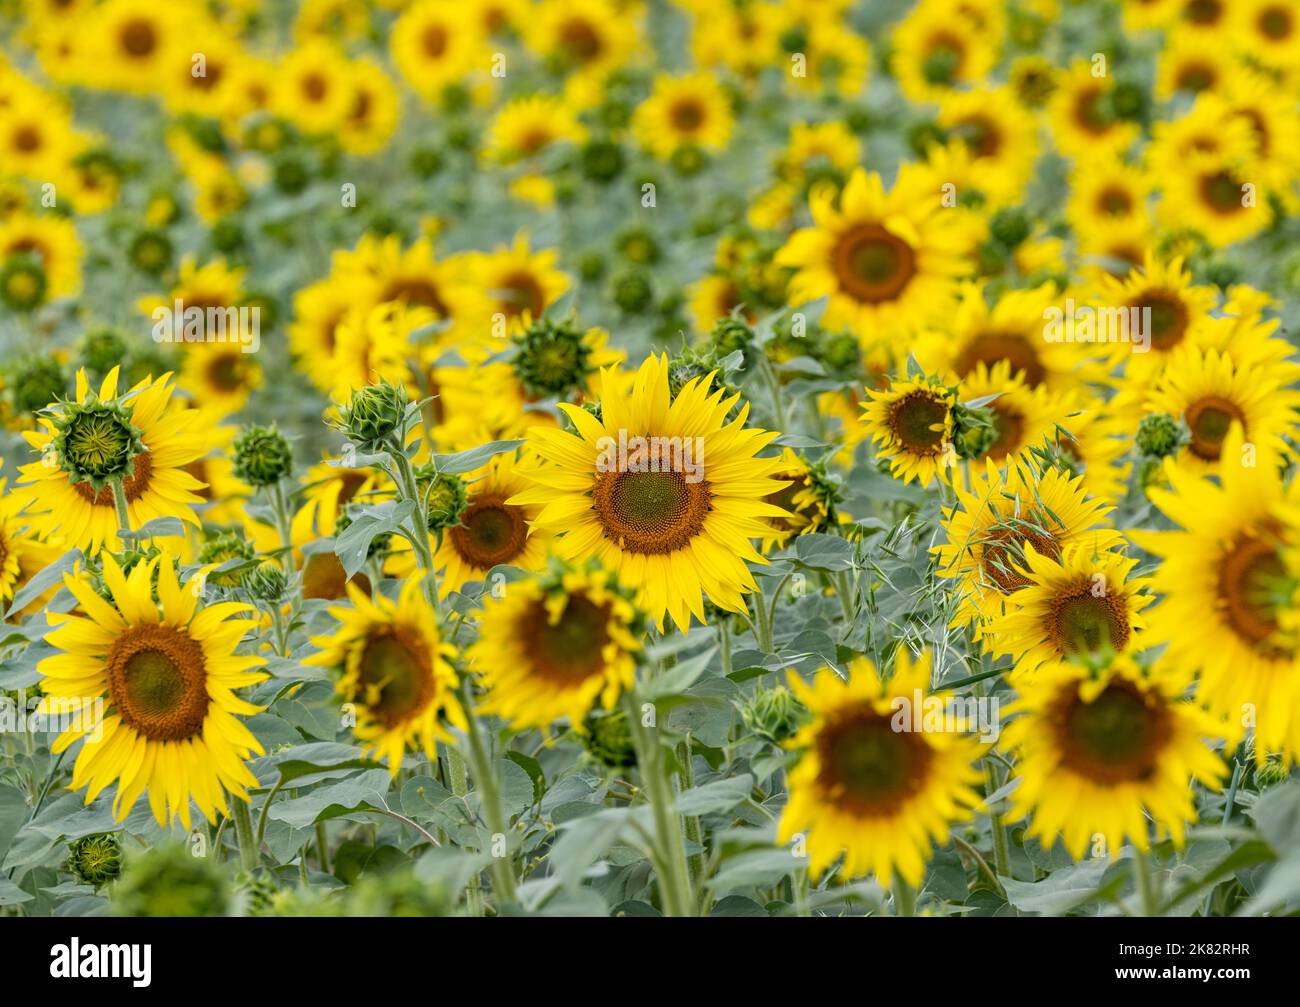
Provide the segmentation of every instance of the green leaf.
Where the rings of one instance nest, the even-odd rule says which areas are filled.
[[[696,681],[709,665],[717,650],[717,646],[710,646],[700,653],[680,662],[648,682],[643,693],[645,697],[652,700],[681,694]]]
[[[809,568],[830,571],[840,571],[850,569],[853,565],[853,547],[848,541],[837,536],[820,533],[814,533],[796,537],[795,553],[800,563]]]
[[[394,533],[416,511],[413,500],[390,501],[371,507],[360,509],[350,524],[335,540],[335,551],[349,579],[365,566],[370,543],[377,535]]]
[[[24,891],[11,881],[0,875],[0,906],[11,906],[32,900],[34,896]]]
[[[21,589],[16,592],[5,614],[6,619],[19,612],[50,588],[63,583],[63,574],[71,572],[78,561],[84,559],[78,550],[67,553],[35,574]]]
[[[526,772],[532,782],[533,790],[531,803],[540,803],[546,791],[546,784],[545,775],[540,762],[536,759],[522,752],[511,750],[504,753],[504,758],[516,764]]]
[[[270,819],[281,821],[294,828],[307,828],[319,822],[367,809],[386,808],[384,796],[388,790],[391,776],[386,769],[364,771],[350,778],[324,785],[303,796],[279,802],[267,812]]]
[[[678,798],[678,811],[682,816],[700,816],[728,811],[749,798],[753,785],[753,777],[747,773],[735,777],[722,779],[682,792]]]
[[[1049,916],[1063,915],[1092,899],[1095,895],[1109,863],[1106,858],[1094,858],[1057,871],[1039,882],[1029,883],[1005,877],[999,879],[1005,888],[1008,901],[1018,910]]]
[[[514,450],[524,442],[520,440],[501,440],[490,442],[475,448],[456,453],[434,455],[432,461],[437,472],[447,474],[459,474],[473,471],[483,466],[494,455]]]

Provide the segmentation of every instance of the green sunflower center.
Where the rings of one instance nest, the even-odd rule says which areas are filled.
[[[462,513],[461,524],[452,527],[449,532],[455,549],[467,563],[478,569],[485,570],[517,558],[524,548],[527,540],[527,525],[521,508],[507,505],[498,496],[478,498]]]
[[[878,303],[897,299],[905,290],[916,273],[916,253],[910,245],[878,224],[861,224],[847,231],[839,240],[832,253],[832,266],[840,287],[857,300],[868,303]]]
[[[1220,460],[1224,441],[1234,420],[1245,425],[1245,417],[1242,411],[1235,403],[1217,396],[1208,396],[1192,404],[1185,412],[1185,419],[1191,433],[1190,449],[1199,457],[1208,461]]]
[[[143,625],[127,628],[110,647],[106,662],[110,696],[115,710],[126,724],[148,739],[154,741],[180,741],[201,733],[209,704],[205,658],[201,646],[180,629],[164,625]]]
[[[1148,699],[1127,683],[1112,683],[1090,702],[1083,702],[1072,685],[1058,719],[1063,764],[1097,783],[1114,784],[1149,780],[1156,771],[1158,757],[1169,737],[1170,729],[1168,713],[1156,697]]]
[[[540,600],[526,611],[519,630],[534,671],[547,679],[560,683],[572,683],[600,672],[604,664],[603,651],[609,639],[607,627],[610,613],[609,604],[597,605],[585,597],[577,595],[569,597],[558,620],[552,623],[549,612]]]
[[[866,816],[891,814],[924,786],[932,757],[931,748],[915,733],[894,731],[888,719],[868,708],[851,712],[832,721],[819,734],[817,744],[820,765],[819,784],[832,800],[855,813]]]
[[[1267,650],[1274,646],[1275,635],[1278,629],[1278,612],[1286,602],[1283,589],[1289,580],[1286,567],[1276,544],[1271,538],[1249,535],[1238,538],[1220,557],[1218,587],[1218,595],[1226,619],[1234,631],[1250,645]]]
[[[430,656],[424,643],[412,632],[402,627],[393,627],[378,631],[366,642],[359,661],[359,693],[371,716],[386,728],[405,724],[424,710],[433,697],[435,689]]]
[[[1271,6],[1260,13],[1257,23],[1260,30],[1266,37],[1276,41],[1283,40],[1291,36],[1293,28],[1293,21],[1291,12],[1281,6]]]
[[[682,473],[671,471],[654,472],[617,472],[600,474],[593,492],[593,506],[607,536],[627,551],[646,554],[666,554],[685,547],[702,532],[705,519],[711,508],[708,482],[688,482]]]
[[[922,65],[922,74],[928,83],[936,85],[948,85],[952,83],[960,70],[963,61],[964,45],[960,39],[948,33],[938,33],[930,39]]]
[[[892,405],[889,416],[890,429],[894,436],[910,453],[933,456],[942,451],[950,405],[947,400],[929,392],[919,390],[910,392]]]
[[[1074,593],[1054,600],[1051,609],[1049,630],[1059,652],[1067,657],[1099,653],[1108,649],[1118,652],[1127,644],[1130,633],[1126,604],[1121,594],[1109,590],[1101,596],[1093,595],[1090,584],[1086,584]]]

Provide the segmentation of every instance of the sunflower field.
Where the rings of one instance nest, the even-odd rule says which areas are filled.
[[[1300,916],[1300,352],[1300,2],[1280,0],[0,0],[0,916],[1165,916]]]

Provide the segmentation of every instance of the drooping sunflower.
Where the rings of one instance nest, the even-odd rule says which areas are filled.
[[[904,164],[891,191],[886,193],[879,175],[856,169],[834,205],[830,187],[815,187],[808,198],[814,226],[796,231],[776,255],[776,264],[796,269],[789,286],[789,300],[796,305],[829,296],[823,324],[848,327],[864,337],[881,329],[911,331],[951,306],[957,279],[970,269],[965,256],[972,243],[970,234],[937,197],[926,171],[912,164]]]
[[[1101,526],[1112,507],[1087,497],[1081,478],[1052,467],[1039,466],[1034,459],[1023,456],[1004,473],[989,459],[984,474],[973,476],[973,487],[956,486],[957,503],[944,521],[946,541],[933,547],[937,576],[954,581],[957,603],[953,626],[973,623],[977,635],[983,632],[989,621],[1004,613],[1008,598],[1031,583],[1022,572],[1026,545],[1032,545],[1039,554],[1056,558],[1074,544],[1090,553],[1106,551],[1121,540],[1118,532]]]
[[[93,396],[83,369],[77,374],[75,402],[60,405],[53,417],[40,416],[40,430],[24,433],[25,440],[43,459],[20,467],[23,481],[15,490],[24,500],[33,529],[43,537],[57,535],[70,547],[96,553],[102,548],[118,548],[118,523],[110,480],[121,479],[130,524],[134,529],[157,517],[175,517],[194,526],[200,523],[192,507],[205,501],[195,491],[203,487],[186,469],[209,451],[205,435],[198,425],[200,413],[174,402],[170,374],[142,381],[119,399],[117,392],[119,368],[114,367]]]
[[[669,158],[681,147],[689,145],[713,152],[724,150],[730,138],[734,119],[727,96],[714,76],[704,71],[675,77],[664,74],[657,77],[652,94],[636,110],[633,120],[633,131],[643,146],[658,157]]]
[[[486,600],[478,640],[466,653],[487,691],[480,711],[500,716],[515,729],[545,728],[562,719],[579,728],[587,714],[597,706],[609,710],[635,680],[636,629],[637,613],[627,598],[619,592],[610,573],[595,566],[584,569],[558,569],[543,576],[511,584],[505,596]]]
[[[845,878],[873,874],[886,887],[896,875],[915,888],[920,883],[933,845],[946,843],[952,825],[969,819],[982,800],[977,788],[981,775],[975,764],[983,750],[977,740],[956,731],[905,729],[919,718],[903,717],[904,730],[894,726],[900,714],[929,693],[931,662],[927,652],[913,661],[903,645],[896,650],[893,676],[885,682],[867,657],[851,662],[847,684],[829,668],[821,668],[809,686],[798,675],[789,675],[790,688],[814,717],[786,746],[804,753],[788,777],[789,799],[778,826],[778,842],[785,843],[805,832],[810,874],[821,876],[842,857]]]
[[[495,455],[482,474],[467,487],[467,505],[458,523],[443,532],[441,544],[434,553],[434,567],[439,573],[439,596],[444,597],[473,580],[482,580],[495,566],[508,565],[527,570],[539,570],[545,561],[549,536],[543,529],[532,527],[540,506],[511,504],[509,500],[529,487],[530,483],[517,469],[512,455]]]
[[[455,691],[459,680],[450,660],[455,649],[442,642],[432,608],[424,598],[418,576],[407,580],[396,603],[379,593],[372,599],[351,582],[346,587],[351,606],[328,609],[341,625],[333,634],[311,638],[320,651],[305,661],[334,670],[339,674],[335,692],[342,702],[353,705],[356,716],[354,735],[370,751],[384,758],[395,777],[408,744],[417,745],[432,759],[436,759],[436,742],[454,743],[454,738],[443,724],[443,718],[462,731],[469,727]]]
[[[1000,744],[1017,753],[1018,786],[1011,794],[1013,815],[1031,819],[1026,833],[1050,847],[1058,836],[1074,859],[1083,859],[1097,835],[1105,838],[1105,855],[1115,858],[1126,839],[1142,852],[1150,848],[1153,830],[1157,839],[1167,835],[1181,847],[1187,824],[1197,819],[1191,780],[1217,790],[1224,774],[1223,760],[1206,742],[1220,735],[1219,723],[1191,703],[1179,699],[1186,687],[1185,678],[1160,671],[1143,672],[1129,658],[1119,657],[1105,671],[1093,672],[1082,666],[1063,664],[1044,669],[1039,677],[1022,683],[1020,698],[1005,712],[1014,717],[1004,730]]]
[[[755,456],[779,434],[746,426],[749,407],[743,404],[733,422],[726,419],[740,397],[710,390],[712,379],[693,378],[674,396],[670,394],[668,356],[649,356],[629,382],[613,368],[601,373],[600,417],[567,402],[559,405],[578,433],[537,426],[528,432],[529,447],[548,464],[526,470],[536,486],[506,501],[516,505],[542,505],[534,524],[560,534],[557,551],[574,561],[596,556],[637,594],[636,605],[663,630],[665,613],[685,633],[692,614],[704,623],[703,596],[728,611],[745,611],[744,595],[757,587],[746,562],[766,563],[750,542],[771,532],[767,519],[789,517],[788,512],[764,501],[787,484],[775,478],[781,459]]]
[[[1242,453],[1244,438],[1240,425],[1234,424],[1224,441],[1218,485],[1171,462],[1165,464],[1169,488],[1148,490],[1152,502],[1177,526],[1171,531],[1134,531],[1131,538],[1162,561],[1152,578],[1153,589],[1164,597],[1149,613],[1149,637],[1170,643],[1164,660],[1185,675],[1199,674],[1196,697],[1227,722],[1230,738],[1236,740],[1252,725],[1256,735],[1256,756],[1262,760],[1270,752],[1283,752],[1288,762],[1300,757],[1300,677],[1296,674],[1298,651],[1280,631],[1280,617],[1288,605],[1278,591],[1289,575],[1284,553],[1300,539],[1300,498],[1294,481],[1285,485],[1279,474],[1277,458],[1262,444],[1250,458]]]
[[[167,554],[137,563],[127,574],[107,552],[102,557],[102,577],[112,601],[100,596],[84,576],[64,575],[64,585],[79,602],[81,614],[50,618],[58,624],[45,640],[63,652],[40,661],[44,712],[85,713],[51,745],[59,753],[82,738],[70,787],[85,788],[87,805],[110,784],[118,784],[112,811],[122,821],[145,791],[156,819],[163,827],[176,817],[189,830],[191,801],[214,824],[217,811],[229,816],[225,791],[238,800],[249,801],[247,790],[258,782],[243,762],[264,749],[240,719],[261,710],[237,695],[237,691],[265,679],[262,658],[236,653],[239,643],[256,625],[252,619],[231,618],[252,608],[232,601],[200,607],[194,583],[179,584],[175,559]],[[94,717],[101,702],[103,719]]]
[[[1010,655],[1015,659],[1014,674],[1024,676],[1039,672],[1043,667],[1103,655],[1124,653],[1134,649],[1134,639],[1145,624],[1140,612],[1155,599],[1146,590],[1151,582],[1143,578],[1129,579],[1137,560],[1113,551],[1096,553],[1074,546],[1065,550],[1057,560],[1041,555],[1029,541],[1024,545],[1024,561],[1018,571],[1029,583],[1009,596],[1007,611],[990,625],[991,650],[995,656]]]
[[[864,404],[863,419],[873,441],[879,443],[877,459],[889,459],[891,474],[907,483],[915,480],[923,487],[929,486],[936,476],[946,481],[952,479],[950,470],[956,459],[953,447],[953,410],[957,399],[951,389],[929,378],[919,378],[894,383],[885,390],[865,389],[870,399]]]

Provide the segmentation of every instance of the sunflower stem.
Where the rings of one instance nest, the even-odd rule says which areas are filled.
[[[1011,877],[1008,833],[1002,816],[990,805],[988,809],[993,843],[994,864],[998,877]],[[983,760],[986,782],[986,799],[996,793],[1002,785],[997,762],[993,758],[986,756]],[[974,685],[974,695],[982,700],[987,691],[983,680],[990,676],[992,660],[988,652],[984,650],[981,654],[981,662],[983,670]]]
[[[774,417],[779,432],[784,433],[789,431],[788,416],[786,411],[780,386],[770,362],[764,351],[759,357],[761,365],[760,369],[771,395]]]
[[[1236,795],[1244,773],[1244,764],[1234,757],[1232,774],[1225,800],[1225,804],[1221,822],[1222,826],[1227,826],[1231,818],[1236,799]],[[1205,897],[1202,907],[1202,917],[1209,916],[1211,912],[1214,890],[1212,885]]]
[[[482,734],[481,725],[474,710],[469,677],[462,677],[460,688],[461,703],[468,723],[467,736],[471,769],[482,798],[483,811],[494,845],[496,836],[507,837],[507,826],[501,804],[497,781]],[[492,855],[490,871],[498,900],[512,900],[515,894],[515,880],[508,848],[505,856]]]
[[[1160,915],[1147,853],[1141,850],[1134,848],[1132,860],[1135,883],[1140,899],[1142,914],[1145,918],[1155,917]]]
[[[108,481],[111,488],[119,532],[129,532],[131,528],[124,485],[121,477]]]
[[[464,757],[459,748],[454,745],[447,744],[442,746],[445,757],[447,784],[454,795],[463,799],[468,795],[468,776]],[[483,917],[483,904],[479,877],[476,872],[470,879],[466,892],[467,909],[473,917]]]
[[[756,641],[762,653],[774,653],[772,629],[767,617],[767,613],[762,592],[758,591],[751,596],[754,600],[754,611],[755,617],[754,626]]]
[[[698,816],[689,816],[684,819],[686,839],[693,845],[701,847],[701,852],[691,854],[688,859],[689,876],[692,887],[697,888],[701,882],[704,867],[701,824]],[[689,732],[678,746],[677,759],[681,768],[683,789],[691,789],[694,785],[690,737]]]
[[[271,503],[275,518],[276,528],[286,555],[284,563],[287,570],[292,572],[296,566],[293,550],[291,527],[291,522],[288,512],[288,506],[281,482],[277,481],[270,486]]]
[[[410,500],[414,506],[410,539],[420,568],[424,573],[422,584],[429,604],[436,612],[440,609],[432,552],[429,546],[427,513],[410,460],[397,440],[393,439],[387,445],[388,453],[392,460],[398,476],[397,482],[405,499]]]
[[[656,842],[660,855],[657,867],[661,900],[666,916],[694,916],[694,903],[685,851],[682,823],[676,809],[676,799],[671,777],[657,733],[657,727],[646,728],[643,722],[637,690],[633,689],[625,694],[628,717],[643,783],[654,821]]]
[[[319,864],[322,872],[330,873],[329,850],[327,833],[324,821],[316,823],[315,831]]]
[[[718,619],[717,630],[720,650],[722,673],[724,677],[730,677],[733,669],[732,665],[731,636],[729,625],[729,619],[724,615]]]
[[[907,882],[900,877],[895,877],[894,890],[895,915],[899,917],[914,917],[916,906],[916,892]]]
[[[240,853],[241,865],[245,871],[252,871],[259,865],[260,858],[256,841],[254,837],[249,810],[246,802],[232,794],[230,804]]]

